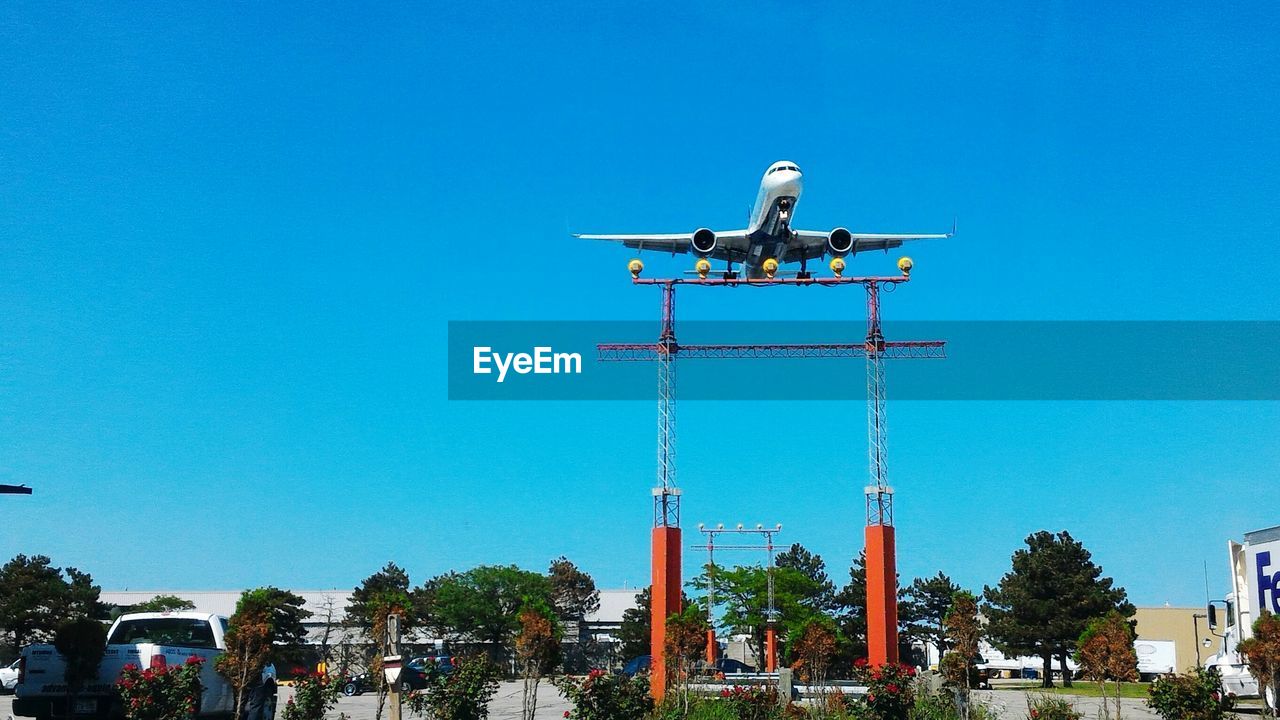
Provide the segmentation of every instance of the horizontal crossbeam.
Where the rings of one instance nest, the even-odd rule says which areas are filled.
[[[679,358],[700,359],[830,358],[863,358],[867,356],[868,343],[776,344],[719,344],[677,345],[672,353]],[[881,357],[888,359],[945,359],[945,341],[885,341],[882,346]],[[652,361],[658,358],[660,347],[657,343],[613,343],[597,345],[598,354],[597,359],[601,361]]]
[[[910,277],[906,275],[893,276],[843,277],[816,277],[800,278],[794,277],[750,278],[740,277],[726,278],[712,273],[710,277],[664,278],[633,278],[633,285],[683,285],[706,286],[810,286],[814,285],[826,287],[848,285],[884,284],[893,285],[908,282]]]

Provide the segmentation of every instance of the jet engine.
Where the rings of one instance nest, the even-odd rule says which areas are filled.
[[[835,257],[843,257],[851,252],[854,247],[854,240],[850,231],[843,227],[839,227],[834,229],[829,233],[827,243],[827,250],[829,254]]]
[[[707,228],[700,228],[693,233],[692,238],[692,249],[695,254],[700,257],[706,257],[711,255],[715,250],[717,243],[717,238],[714,232]]]

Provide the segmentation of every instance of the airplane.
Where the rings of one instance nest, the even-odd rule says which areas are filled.
[[[955,232],[939,234],[909,234],[855,233],[841,226],[828,231],[799,230],[791,228],[791,220],[802,191],[803,174],[794,162],[784,160],[772,163],[763,175],[747,229],[716,231],[703,227],[690,233],[605,235],[601,234],[574,234],[578,238],[619,242],[630,248],[678,253],[691,253],[702,259],[710,258],[727,261],[726,278],[736,278],[733,263],[741,262],[746,278],[772,277],[779,263],[800,262],[799,278],[808,278],[807,261],[825,256],[841,258],[872,250],[887,250],[913,240],[950,238]]]

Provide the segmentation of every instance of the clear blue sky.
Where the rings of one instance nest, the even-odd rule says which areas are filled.
[[[915,247],[916,279],[885,308],[891,319],[1280,319],[1274,280],[1280,273],[1280,67],[1275,4],[1200,3],[1111,7],[1065,3],[980,9],[968,4],[585,4],[578,6],[484,2],[370,7],[224,3],[187,11],[171,5],[7,3],[0,16],[0,482],[32,484],[34,497],[0,497],[0,555],[42,553],[89,571],[107,588],[349,587],[390,559],[408,567],[413,580],[483,562],[539,567],[565,553],[609,586],[647,584],[649,500],[655,454],[652,403],[449,403],[442,346],[448,319],[647,319],[655,316],[656,293],[625,283],[626,250],[569,239],[569,231],[672,231],[739,226],[768,163],[791,158],[807,173],[798,225],[925,232],[961,223],[957,239]],[[898,490],[900,569],[905,579],[944,570],[969,587],[996,582],[1026,533],[1070,529],[1139,604],[1203,602],[1205,560],[1215,595],[1226,587],[1225,540],[1280,521],[1280,407],[1275,403],[902,402],[890,406],[891,477]],[[859,403],[702,403],[680,407],[680,458],[686,522],[783,522],[784,536],[822,553],[836,578],[861,546],[866,414]],[[705,293],[682,300],[682,318],[861,319],[861,311],[809,293]],[[856,259],[857,271],[887,271],[895,256]],[[689,262],[651,257],[649,267],[676,273]],[[858,364],[831,383],[863,383]]]

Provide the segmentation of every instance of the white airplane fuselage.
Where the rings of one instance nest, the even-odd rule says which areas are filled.
[[[764,275],[762,264],[767,258],[781,258],[792,238],[791,221],[803,188],[803,174],[794,163],[783,161],[771,165],[762,178],[759,190],[751,212],[747,235],[751,246],[743,263],[743,271],[747,277],[760,277]]]

